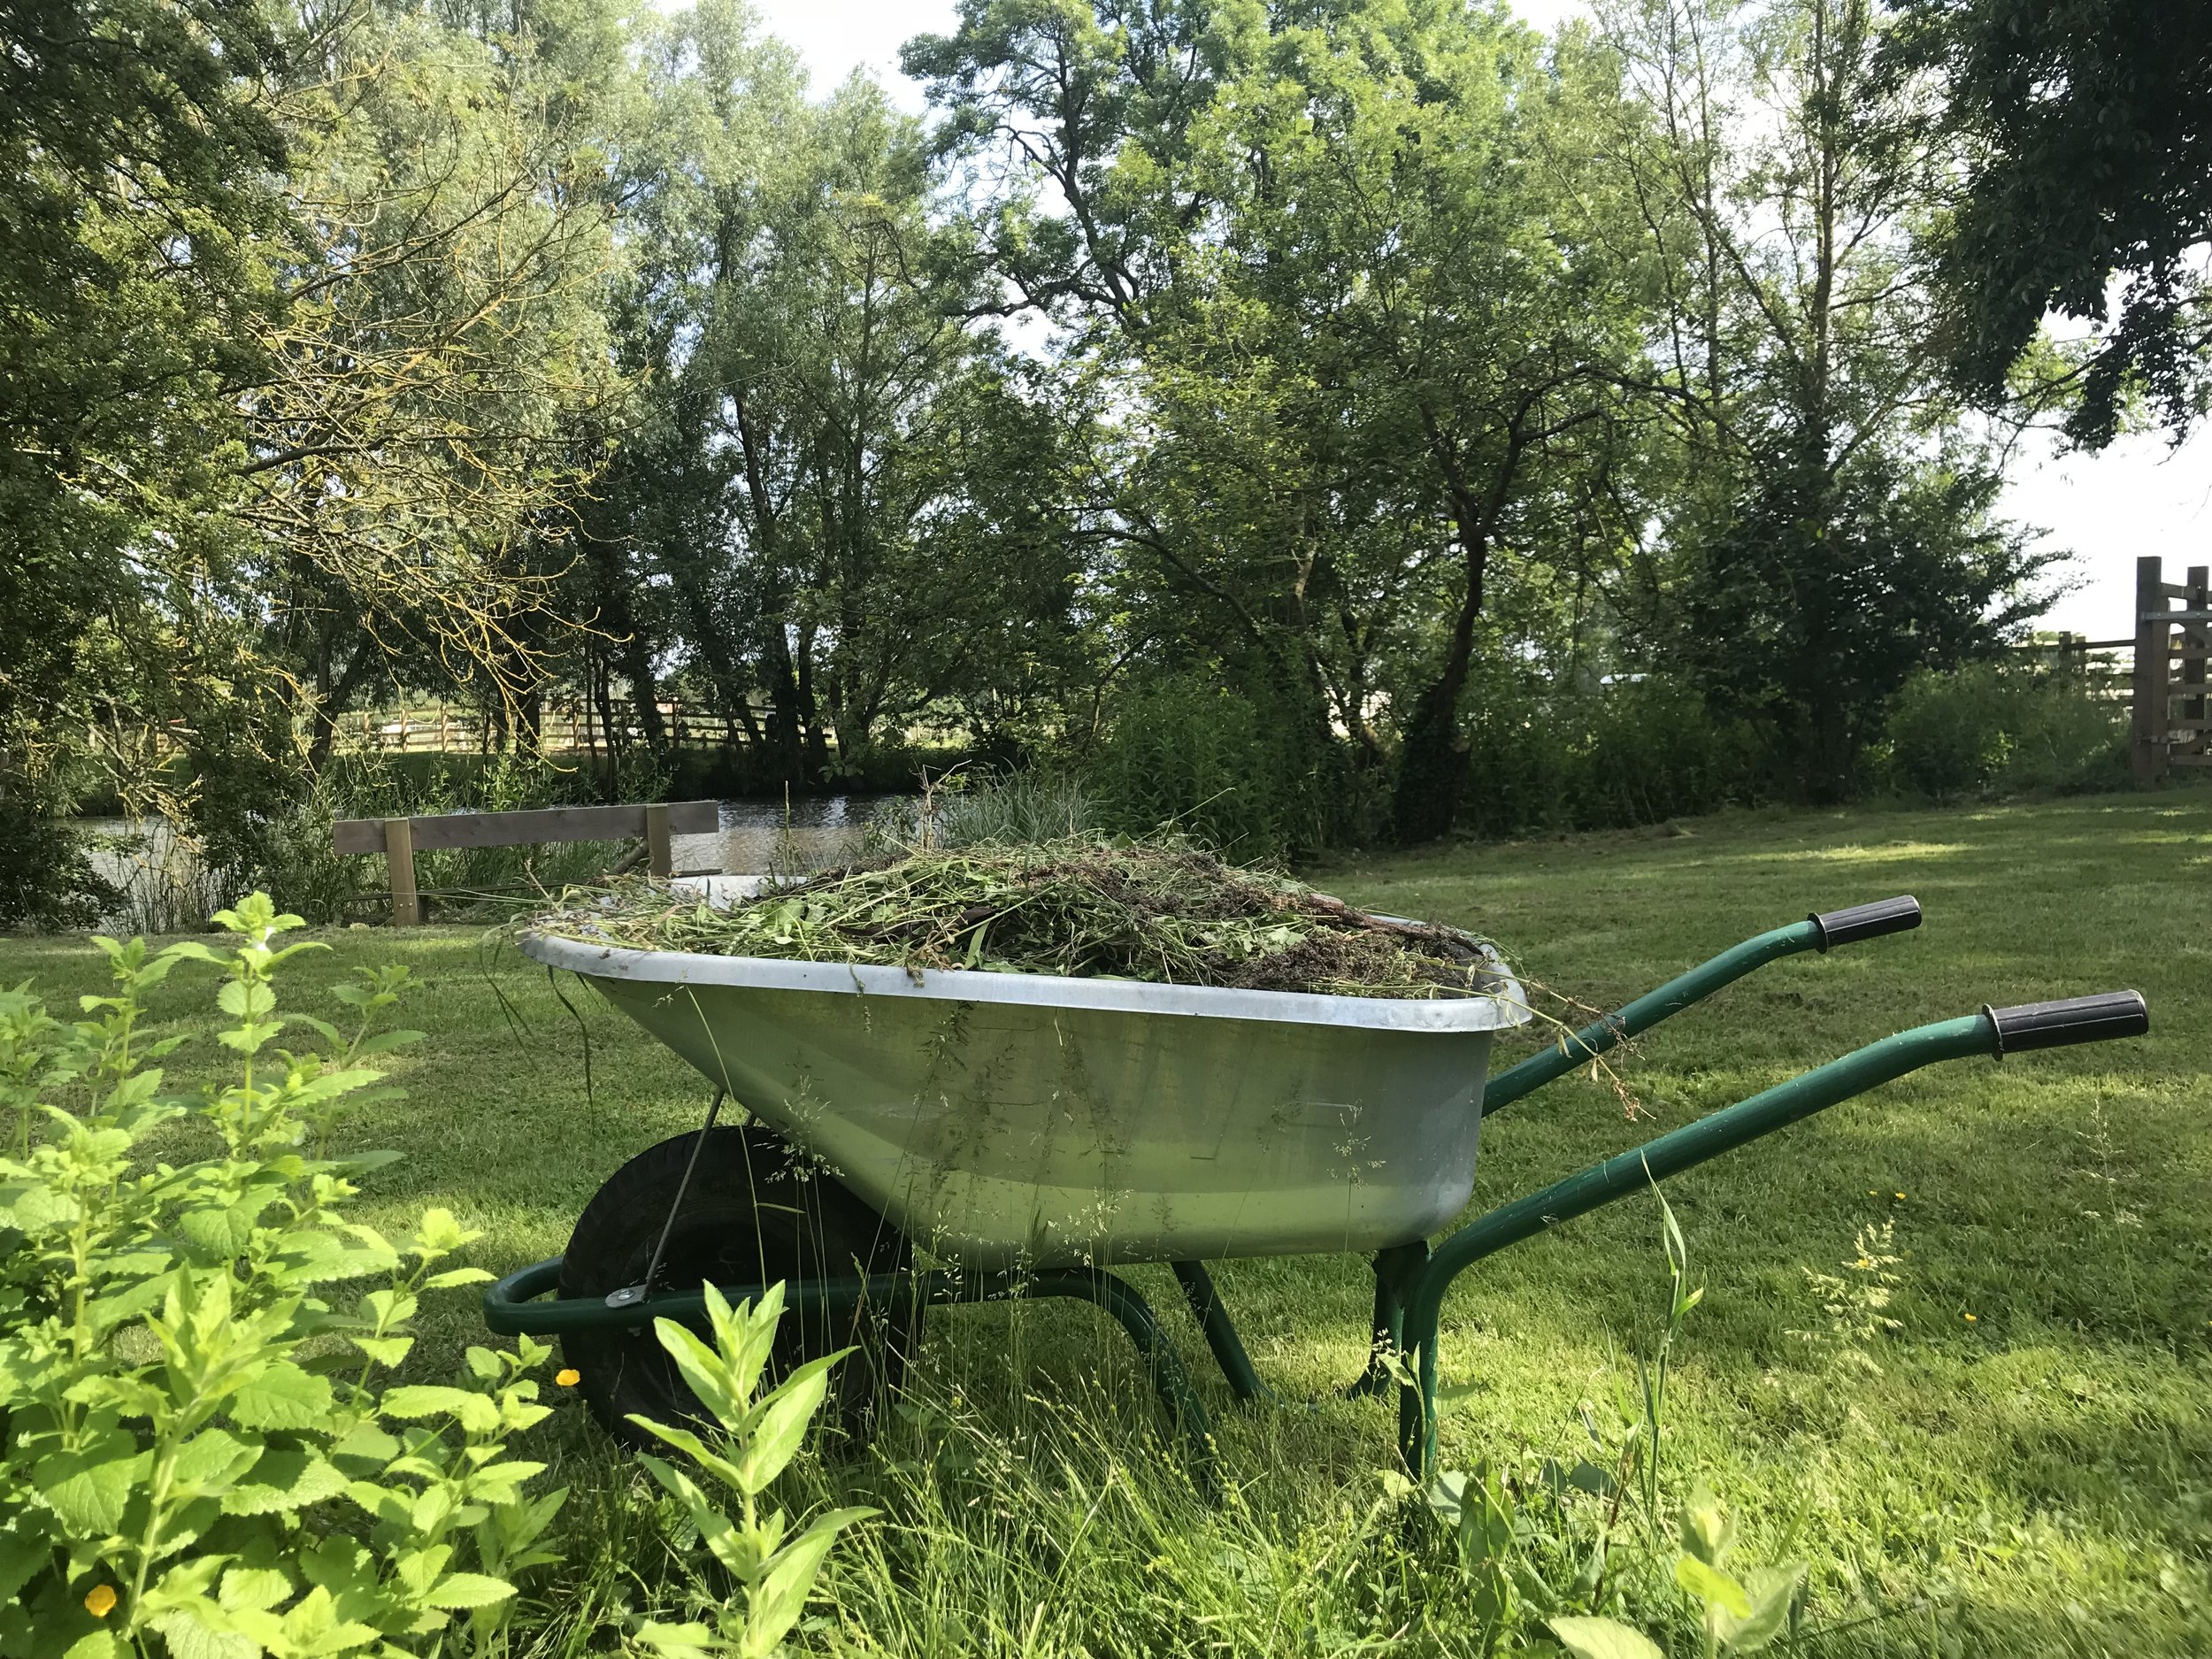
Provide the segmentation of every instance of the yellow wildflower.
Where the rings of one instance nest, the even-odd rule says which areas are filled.
[[[1977,1316],[1970,1312],[1963,1315],[1965,1322],[1971,1323],[1977,1322]]]
[[[555,1379],[557,1385],[563,1387],[573,1387],[580,1381],[580,1373],[573,1368],[564,1368],[557,1372]]]
[[[118,1600],[117,1591],[111,1586],[102,1583],[90,1591],[84,1599],[84,1605],[88,1612],[96,1618],[104,1618],[114,1608]]]

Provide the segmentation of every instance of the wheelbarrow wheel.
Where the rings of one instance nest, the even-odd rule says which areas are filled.
[[[663,1252],[656,1289],[757,1285],[907,1271],[912,1253],[906,1237],[830,1175],[809,1167],[781,1138],[755,1125],[680,1134],[641,1152],[607,1180],[583,1211],[565,1254],[558,1290],[562,1298],[597,1298],[643,1282],[672,1204],[682,1193]],[[849,1346],[856,1349],[831,1371],[826,1417],[855,1450],[872,1436],[879,1403],[902,1380],[908,1355],[919,1339],[922,1308],[902,1298],[895,1306],[871,1302],[841,1315],[823,1309],[786,1313],[767,1370],[771,1382],[808,1360]],[[634,1413],[675,1426],[713,1425],[649,1325],[634,1329],[571,1333],[562,1337],[562,1354],[595,1417],[612,1435],[643,1449],[660,1444],[628,1419]],[[703,1317],[691,1326],[707,1335]]]

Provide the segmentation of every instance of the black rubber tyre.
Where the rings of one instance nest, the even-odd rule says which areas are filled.
[[[757,1125],[717,1127],[707,1133],[670,1234],[657,1279],[662,1289],[763,1284],[907,1271],[912,1254],[906,1237],[833,1178],[805,1167],[780,1137]],[[699,1136],[695,1131],[667,1140],[638,1155],[609,1179],[584,1210],[565,1256],[559,1289],[561,1298],[597,1298],[641,1282]],[[833,1370],[825,1419],[856,1449],[872,1435],[879,1402],[902,1380],[907,1357],[920,1337],[921,1307],[903,1297],[895,1306],[866,1305],[848,1314],[787,1313],[768,1368],[771,1381],[809,1359],[850,1345],[857,1349]],[[649,1326],[564,1336],[561,1348],[595,1417],[612,1435],[644,1449],[661,1444],[626,1419],[634,1412],[680,1427],[709,1420]]]

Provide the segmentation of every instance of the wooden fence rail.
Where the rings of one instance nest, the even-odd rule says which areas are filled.
[[[710,799],[680,803],[586,807],[566,807],[489,813],[455,813],[412,818],[338,821],[334,827],[334,849],[340,855],[384,854],[388,857],[394,926],[414,926],[421,920],[420,895],[415,879],[414,855],[417,850],[501,847],[642,838],[647,841],[649,869],[663,879],[673,874],[672,836],[714,833],[719,826],[718,803]]]
[[[2093,695],[2130,703],[2131,768],[2138,780],[2155,781],[2177,766],[2212,766],[2207,706],[2208,640],[2212,640],[2212,589],[2206,565],[2189,567],[2182,583],[2167,583],[2159,556],[2139,557],[2133,635],[2125,639],[2090,641],[2069,633],[2016,648],[2020,652],[2042,654],[2081,677]],[[338,747],[348,751],[460,753],[489,749],[491,734],[481,712],[442,703],[349,714],[339,720]],[[545,752],[594,755],[644,743],[646,724],[634,699],[612,699],[603,710],[587,698],[548,707],[537,726],[539,745]],[[678,748],[731,747],[737,743],[741,720],[729,710],[665,699],[657,704],[665,740]],[[374,846],[340,850],[386,850],[380,838]],[[380,837],[381,820],[364,821]]]
[[[343,752],[429,753],[484,752],[491,747],[492,728],[482,711],[442,702],[354,712],[339,717],[334,747]],[[549,706],[537,725],[537,746],[545,752],[595,754],[610,749],[615,737],[629,747],[643,746],[647,726],[635,701],[617,698],[604,713],[589,701]],[[668,744],[679,748],[725,748],[735,744],[742,723],[734,715],[710,707],[664,699],[658,705],[663,733]]]

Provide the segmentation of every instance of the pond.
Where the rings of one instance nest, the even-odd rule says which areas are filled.
[[[780,871],[821,868],[857,856],[867,820],[884,803],[902,797],[888,795],[851,794],[795,798],[788,803],[756,799],[721,801],[718,828],[713,834],[674,836],[672,849],[677,872],[754,874]]]

